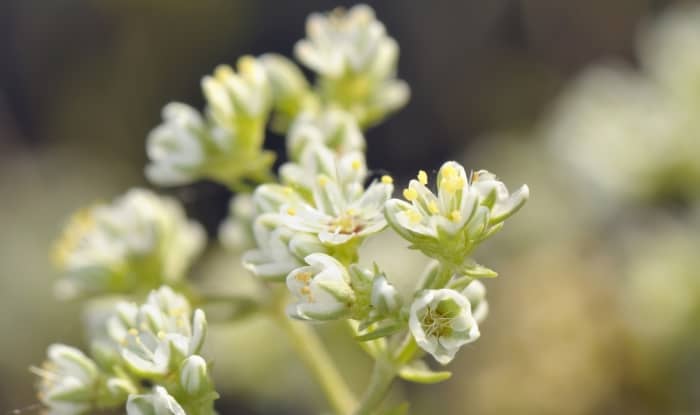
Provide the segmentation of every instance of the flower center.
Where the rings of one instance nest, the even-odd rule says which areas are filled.
[[[356,218],[357,212],[353,209],[349,209],[343,213],[332,221],[330,225],[334,230],[335,233],[342,234],[353,234],[358,232],[362,230],[363,225],[357,222]]]

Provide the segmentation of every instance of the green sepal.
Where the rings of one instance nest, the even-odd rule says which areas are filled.
[[[401,322],[397,322],[395,323],[386,325],[368,333],[357,336],[355,336],[355,340],[363,342],[373,340],[391,335],[403,329],[405,325]]]
[[[453,374],[449,371],[432,371],[423,361],[419,360],[401,368],[398,373],[399,377],[405,380],[417,383],[430,384],[438,383],[449,379]]]

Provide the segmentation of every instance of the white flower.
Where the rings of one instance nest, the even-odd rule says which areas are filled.
[[[130,369],[141,376],[150,377],[166,376],[170,371],[176,371],[184,359],[200,352],[206,333],[206,321],[203,311],[198,309],[191,313],[190,305],[185,298],[174,292],[168,286],[164,286],[150,293],[145,304],[138,307],[132,303],[123,303],[118,305],[116,314],[108,322],[108,334],[120,346],[122,359]]]
[[[353,114],[363,126],[375,123],[402,106],[407,102],[409,94],[408,86],[403,82],[395,79],[398,50],[397,42],[387,35],[384,25],[375,18],[374,12],[368,5],[357,5],[348,11],[337,9],[325,15],[314,13],[308,18],[306,26],[307,38],[298,42],[294,49],[297,58],[320,75],[320,92],[323,98],[333,104],[341,106]]]
[[[307,255],[314,252],[324,252],[324,248],[314,236],[295,232],[283,225],[283,218],[277,214],[267,213],[259,216],[254,222],[254,233],[257,249],[246,252],[243,257],[243,263],[245,267],[259,277],[270,280],[283,280],[289,272],[303,264],[303,258]]]
[[[402,236],[427,255],[466,268],[473,267],[473,262],[468,257],[472,251],[479,243],[500,230],[503,221],[522,207],[529,195],[529,189],[525,184],[513,194],[509,194],[505,186],[491,174],[483,170],[475,173],[468,179],[464,168],[453,160],[442,165],[437,176],[437,195],[428,189],[428,177],[424,171],[420,171],[416,180],[412,180],[402,194],[409,202],[396,199],[389,200],[386,204],[386,217],[390,225]]]
[[[155,287],[164,281],[172,283],[181,279],[193,260],[201,251],[205,242],[204,230],[195,222],[189,221],[180,205],[174,199],[158,196],[144,189],[133,189],[109,205],[98,205],[79,212],[71,220],[54,250],[54,260],[65,276],[59,287],[65,296],[111,292],[130,292],[140,287]]]
[[[309,266],[300,267],[289,273],[286,280],[288,288],[297,300],[295,304],[291,305],[288,310],[289,315],[295,318],[310,320],[325,320],[336,319],[348,314],[355,300],[354,293],[349,284],[350,278],[346,269],[334,258],[325,254],[318,253],[309,255],[304,259]]]
[[[186,415],[185,411],[176,400],[170,395],[166,389],[161,386],[155,386],[152,392],[148,394],[134,395],[130,396],[126,406],[127,415]]]
[[[468,299],[458,292],[450,289],[440,289],[436,290],[425,290],[421,292],[411,305],[410,309],[409,324],[410,331],[418,345],[424,350],[429,353],[439,362],[444,365],[451,361],[460,347],[478,339],[480,335],[477,323],[471,313],[471,307]]]
[[[237,61],[238,74],[229,65],[221,65],[216,68],[213,76],[207,76],[203,78],[202,85],[208,104],[208,111],[217,124],[232,131],[240,130],[240,124],[245,121],[265,119],[270,106],[270,92],[268,80],[264,65],[252,56],[243,56]]]
[[[375,276],[372,285],[370,297],[370,303],[373,309],[373,313],[383,316],[391,315],[399,311],[402,305],[402,301],[397,289],[393,285],[389,283],[384,275],[380,274]]]
[[[373,181],[366,190],[362,182],[366,174],[366,169],[362,153],[350,153],[337,160],[327,148],[320,146],[308,147],[305,157],[309,162],[296,166],[306,182],[298,185],[303,191],[305,186],[310,186],[312,203],[302,200],[282,205],[280,213],[284,218],[284,225],[293,230],[317,235],[320,241],[329,245],[339,245],[354,240],[358,241],[365,237],[383,230],[386,226],[383,210],[384,203],[389,199],[393,191],[392,179],[386,175],[379,181]],[[306,174],[301,173],[304,169],[308,170]],[[314,181],[308,184],[309,179]]]
[[[486,295],[486,289],[483,283],[478,280],[473,280],[461,293],[469,300],[471,307],[471,312],[476,322],[480,324],[484,321],[488,314],[489,308],[488,303],[485,297]]]
[[[245,55],[238,62],[239,74],[235,73],[229,66],[218,66],[213,76],[205,76],[201,84],[208,102],[207,117],[203,117],[194,109],[184,104],[172,103],[163,108],[163,123],[150,133],[147,142],[147,152],[151,162],[146,168],[146,176],[154,183],[167,186],[185,184],[201,178],[210,178],[232,187],[238,186],[243,179],[263,180],[269,173],[269,169],[274,160],[274,153],[262,150],[264,131],[270,107],[269,87],[263,66],[254,58]]]
[[[356,121],[351,115],[344,111],[336,109],[328,109],[318,114],[310,112],[303,113],[297,117],[291,127],[287,137],[287,152],[291,160],[299,161],[305,148],[310,144],[322,144],[340,155],[358,151],[364,151],[366,145],[364,137]]]
[[[48,350],[48,360],[39,368],[31,368],[41,379],[38,385],[39,392],[38,396],[41,402],[49,408],[52,414],[71,415],[83,414],[90,410],[96,397],[96,389],[100,376],[98,368],[93,361],[76,348],[60,344],[52,344]]]
[[[183,362],[180,371],[180,384],[189,395],[198,395],[210,388],[210,383],[208,375],[208,366],[206,361],[199,355],[192,355]]]
[[[312,93],[310,86],[300,69],[291,61],[284,56],[272,53],[268,53],[259,57],[259,61],[265,70],[269,82],[274,110],[274,117],[271,124],[272,129],[281,133],[285,132],[296,116],[302,111],[316,111],[320,104],[316,95]]]

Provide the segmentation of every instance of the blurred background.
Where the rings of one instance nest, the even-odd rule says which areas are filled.
[[[448,158],[495,172],[513,189],[525,182],[531,187],[531,202],[475,255],[479,261],[500,272],[501,278],[487,282],[491,310],[479,341],[463,348],[452,366],[456,375],[445,384],[432,386],[396,385],[394,399],[411,395],[413,414],[700,414],[700,137],[700,3],[645,0],[472,0],[460,1],[368,1],[401,47],[399,74],[413,89],[409,106],[367,133],[369,166],[391,172],[401,186],[421,168],[431,171]],[[167,0],[3,0],[0,7],[0,345],[0,415],[37,403],[28,366],[41,363],[50,342],[83,345],[80,305],[55,301],[52,286],[55,276],[48,258],[49,247],[72,211],[97,200],[110,200],[132,186],[148,186],[143,175],[145,135],[160,122],[160,108],[173,99],[203,107],[199,81],[219,63],[232,63],[241,55],[275,51],[290,57],[294,43],[304,36],[304,20],[309,13],[355,3],[319,1]],[[323,409],[324,401],[269,322],[254,318],[230,327],[214,327],[208,342],[221,397],[217,405],[221,414],[303,414]],[[236,256],[224,253],[215,242],[216,229],[227,213],[230,192],[212,182],[162,191],[180,198],[190,215],[206,225],[213,243],[193,272],[202,284],[249,284]],[[369,372],[369,361],[332,326],[322,328],[341,365],[359,391]],[[388,236],[367,246],[390,276],[406,276],[421,257],[406,258],[403,243]],[[270,135],[268,147],[281,150],[283,139]]]

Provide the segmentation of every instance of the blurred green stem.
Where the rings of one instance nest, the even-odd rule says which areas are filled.
[[[350,414],[356,405],[356,399],[340,374],[315,331],[306,324],[291,320],[286,314],[284,308],[284,301],[280,301],[276,315],[276,319],[287,334],[293,348],[315,378],[317,382],[322,389],[335,413],[341,415]]]

